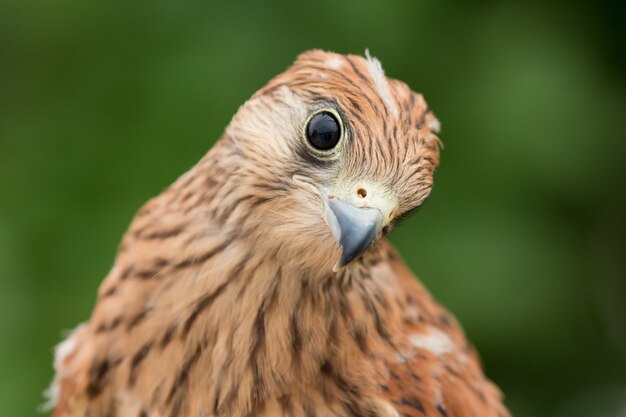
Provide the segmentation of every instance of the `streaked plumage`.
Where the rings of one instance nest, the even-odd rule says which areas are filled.
[[[51,391],[57,417],[74,416],[104,417],[261,416],[455,416],[508,417],[498,389],[483,376],[477,356],[457,323],[412,276],[385,237],[395,221],[420,205],[429,194],[439,155],[438,122],[423,99],[402,82],[386,78],[377,59],[312,51],[302,54],[286,72],[277,76],[240,108],[220,140],[197,165],[139,211],[123,239],[114,266],[101,286],[92,319],[77,328],[57,350],[57,375]],[[372,246],[345,266],[336,265],[343,251],[337,239],[346,230],[334,228],[327,202],[337,198],[356,208],[379,208],[382,229]],[[342,119],[346,134],[340,150],[326,158],[313,154],[303,141],[303,128],[310,115],[325,108],[336,112]]]

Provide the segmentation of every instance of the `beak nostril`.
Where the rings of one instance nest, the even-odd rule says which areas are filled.
[[[367,191],[363,188],[358,188],[357,191],[357,195],[361,198],[365,198],[367,195]]]

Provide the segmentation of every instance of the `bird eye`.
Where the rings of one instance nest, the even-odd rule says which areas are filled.
[[[327,111],[322,111],[312,116],[309,121],[305,129],[306,138],[311,147],[315,150],[325,152],[323,151],[328,151],[336,147],[340,140],[342,135],[342,127],[339,122],[338,118],[333,112]]]

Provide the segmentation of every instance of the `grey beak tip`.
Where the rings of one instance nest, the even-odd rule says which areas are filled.
[[[359,256],[368,249],[376,238],[381,229],[383,217],[381,211],[375,208],[361,208],[340,200],[333,199],[329,201],[329,205],[336,218],[340,231],[339,242],[342,248],[342,254],[338,263],[339,267],[343,267]]]
[[[340,265],[345,266],[370,247],[377,235],[376,227],[369,227],[364,229],[359,230],[355,228],[351,230],[351,233],[344,233],[342,229],[342,236],[340,240],[340,244],[343,250],[340,260]]]

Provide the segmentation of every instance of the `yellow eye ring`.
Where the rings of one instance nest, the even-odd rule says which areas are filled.
[[[302,134],[303,141],[309,153],[322,160],[336,159],[339,155],[343,147],[345,140],[345,128],[343,120],[338,112],[334,108],[327,107],[319,109],[311,114],[303,125]]]

